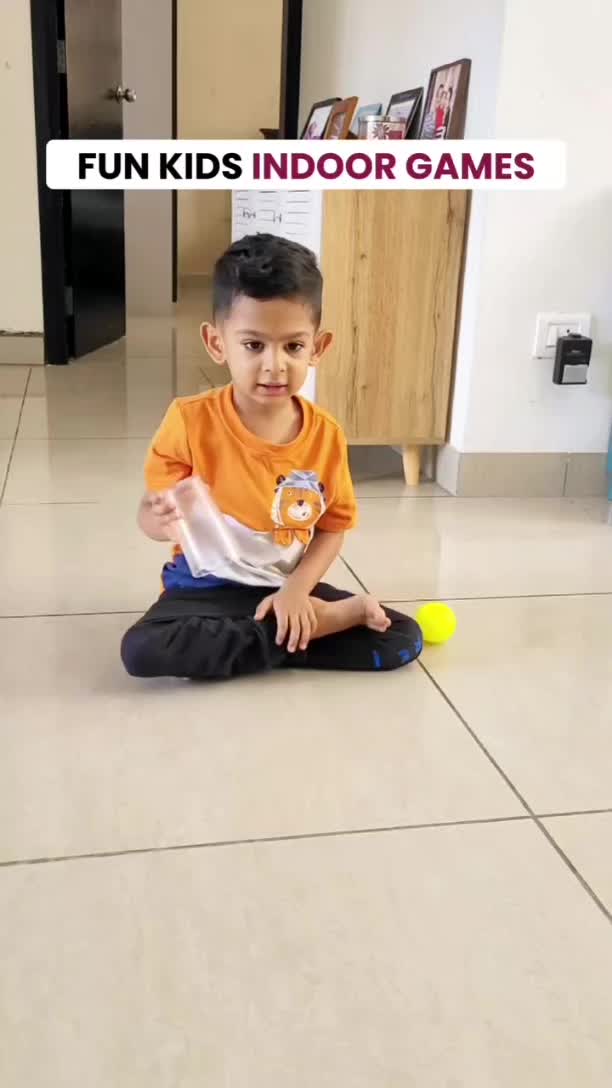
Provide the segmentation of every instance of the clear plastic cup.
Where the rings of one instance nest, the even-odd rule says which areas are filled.
[[[214,500],[209,487],[198,476],[192,476],[180,482],[172,491],[180,517],[178,524],[178,533],[179,543],[193,577],[199,577],[207,573],[212,573],[226,562],[238,562],[240,557],[236,544],[227,522]]]

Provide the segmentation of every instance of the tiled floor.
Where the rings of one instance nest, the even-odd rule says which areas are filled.
[[[421,664],[391,675],[280,674],[211,686],[129,680],[117,659],[121,632],[155,595],[164,550],[138,536],[134,516],[145,444],[172,396],[225,380],[199,354],[194,314],[187,306],[176,322],[132,321],[126,343],[65,369],[0,368],[0,537],[4,559],[0,604],[0,1085],[7,1088],[543,1088],[608,1088],[612,1066],[612,685],[609,636],[612,611],[612,528],[599,501],[454,500],[434,486],[405,489],[392,453],[387,468],[369,470],[362,450],[355,453],[362,519],[332,577],[347,588],[366,587],[407,608],[434,597],[453,600],[460,624],[454,642],[425,652]]]

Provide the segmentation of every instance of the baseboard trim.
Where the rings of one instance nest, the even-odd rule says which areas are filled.
[[[551,497],[605,497],[607,493],[606,453],[514,453],[462,452],[449,445],[439,449],[435,480],[444,488],[459,497]]]
[[[42,333],[26,333],[22,334],[0,333],[0,365],[26,365],[30,366],[39,365],[44,365],[44,337]]]

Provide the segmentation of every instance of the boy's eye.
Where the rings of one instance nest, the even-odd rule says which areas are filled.
[[[243,343],[243,345],[248,351],[256,353],[262,351],[264,347],[263,343],[259,341],[251,340]]]
[[[304,344],[300,342],[292,342],[287,345],[288,349],[291,354],[296,354],[305,348]]]

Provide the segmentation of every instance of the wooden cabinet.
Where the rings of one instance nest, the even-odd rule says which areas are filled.
[[[429,191],[235,192],[233,199],[233,239],[260,231],[279,234],[308,245],[320,259],[325,282],[323,324],[335,333],[335,341],[308,391],[341,422],[350,444],[401,446],[404,452],[404,467],[408,483],[418,480],[421,446],[443,444],[447,433],[468,199],[466,191]]]

